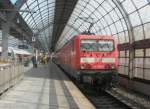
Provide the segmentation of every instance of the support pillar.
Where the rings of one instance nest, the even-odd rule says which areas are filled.
[[[8,42],[9,32],[10,28],[9,23],[2,23],[2,49],[1,60],[6,61],[8,60]]]

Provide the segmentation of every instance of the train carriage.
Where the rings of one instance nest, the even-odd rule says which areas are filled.
[[[81,82],[89,82],[91,83],[96,82],[100,84],[104,84],[104,82],[110,85],[111,84],[115,81],[116,83],[117,79],[118,61],[118,54],[117,43],[112,36],[108,36],[92,35],[87,35],[82,34],[78,35],[73,38],[59,50],[57,51],[55,55],[58,64],[59,62],[60,66],[64,68],[69,74],[70,75],[75,78]]]

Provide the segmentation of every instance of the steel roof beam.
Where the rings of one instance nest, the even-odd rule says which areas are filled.
[[[9,9],[14,10],[14,12],[4,11],[5,12],[0,12],[0,18],[2,21],[0,22],[7,22],[9,21],[11,23],[10,28],[12,28],[12,29],[17,31],[19,33],[15,33],[14,35],[14,33],[10,31],[10,34],[12,34],[16,37],[20,39],[22,38],[17,36],[22,36],[26,38],[26,39],[31,45],[31,41],[32,39],[33,33],[32,31],[24,20],[18,12],[17,10],[19,10],[23,5],[26,1],[27,0],[18,0],[15,5],[12,5],[10,1],[8,0],[2,0],[4,1],[0,1],[0,4],[3,6],[0,8],[5,9]],[[37,43],[39,47],[39,42],[37,39]],[[16,21],[19,20],[19,23]]]
[[[55,5],[55,9],[54,24],[52,36],[52,41],[51,39],[52,48],[50,49],[54,50],[56,43],[58,40],[65,26],[69,19],[71,14],[72,14],[74,8],[78,0],[63,0],[59,1],[61,0],[56,0]]]
[[[18,26],[16,23],[12,22],[10,22],[10,28],[11,28],[15,29],[18,33],[22,34],[22,36],[30,38],[29,37],[29,33],[28,35],[25,31],[24,33],[24,29],[22,29],[22,26]],[[4,14],[0,12],[0,18],[2,21],[0,22],[7,22],[7,18],[5,14],[4,16]]]

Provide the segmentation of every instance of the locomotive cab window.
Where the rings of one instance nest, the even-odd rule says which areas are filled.
[[[81,40],[80,45],[80,50],[83,51],[92,51],[105,52],[109,52],[114,50],[114,41],[112,40],[96,40],[92,39],[90,40],[84,39],[86,40]]]

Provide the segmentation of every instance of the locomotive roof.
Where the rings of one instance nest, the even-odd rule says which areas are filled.
[[[109,35],[86,35],[80,34],[82,35],[78,35],[77,38],[84,39],[88,39],[86,38],[91,39],[114,39],[113,36]]]

